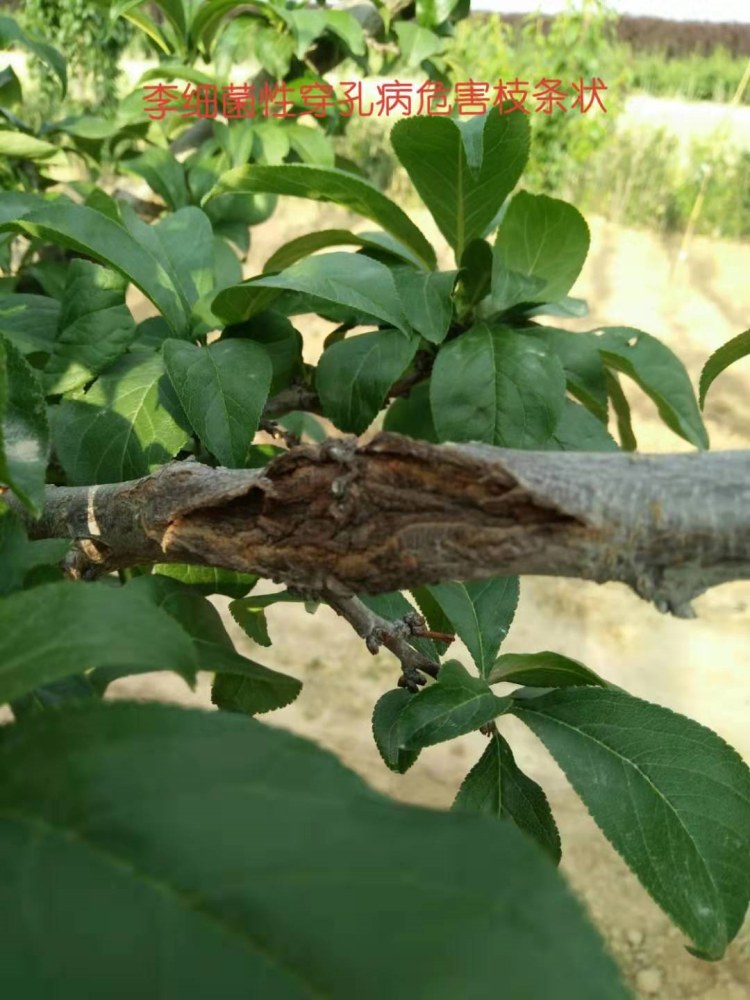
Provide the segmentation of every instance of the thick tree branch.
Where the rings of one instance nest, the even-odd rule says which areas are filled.
[[[77,569],[84,576],[136,564],[166,561],[214,565],[250,572],[334,599],[407,588],[426,583],[514,574],[550,575],[623,582],[662,610],[686,616],[691,598],[716,584],[750,577],[750,452],[652,456],[599,453],[524,452],[477,445],[433,445],[383,433],[366,445],[349,438],[296,448],[260,470],[213,469],[195,462],[172,463],[141,481],[87,488],[48,488],[43,516],[29,527],[33,537],[71,537],[78,540]]]

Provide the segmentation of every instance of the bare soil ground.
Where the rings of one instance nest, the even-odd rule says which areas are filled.
[[[519,612],[504,649],[511,651],[556,650],[580,659],[629,691],[692,717],[711,727],[750,759],[750,583],[717,588],[696,602],[697,620],[680,622],[661,615],[619,585],[525,578]],[[268,612],[273,648],[259,649],[226,618],[239,649],[262,662],[301,677],[305,685],[299,701],[265,720],[307,736],[327,747],[379,789],[405,801],[441,808],[449,807],[461,781],[482,751],[483,739],[477,735],[426,751],[406,777],[393,776],[381,763],[371,737],[370,718],[375,700],[396,682],[396,664],[387,652],[371,657],[355,634],[327,608],[310,617],[301,607],[282,605]],[[647,233],[624,230],[594,218],[591,255],[574,293],[589,299],[592,314],[587,319],[560,323],[581,330],[605,324],[635,326],[660,337],[682,357],[695,384],[704,360],[715,348],[750,325],[750,246],[695,239],[686,261],[672,268],[678,245]],[[596,827],[541,744],[515,720],[502,719],[502,730],[513,743],[520,765],[546,788],[562,833],[565,875],[582,898],[639,998],[741,1000],[750,996],[750,924],[720,964],[701,963],[685,952],[682,935],[671,927]],[[720,379],[708,400],[706,418],[714,449],[750,448],[750,359]],[[269,222],[255,229],[247,275],[259,272],[265,259],[283,242],[304,231],[353,221],[342,212],[297,201],[284,205]],[[118,681],[116,695],[174,700],[205,708],[211,703],[207,677],[192,695],[177,678],[164,674]],[[634,410],[640,449],[648,452],[689,449],[662,426],[651,403],[638,391],[628,391]],[[316,360],[329,325],[317,320],[302,320],[308,361]],[[426,213],[413,213],[428,235],[439,241]],[[137,303],[138,312],[145,316],[146,303]]]

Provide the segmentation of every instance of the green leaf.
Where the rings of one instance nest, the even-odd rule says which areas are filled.
[[[204,206],[204,211],[211,221],[215,234],[225,236],[246,252],[249,244],[248,226],[258,225],[267,220],[275,210],[278,199],[273,195],[260,194],[255,196],[239,194],[225,194]]]
[[[284,130],[291,147],[303,162],[316,165],[333,168],[335,161],[335,152],[330,138],[317,127],[308,127],[295,123]]]
[[[516,333],[508,328],[492,328],[480,323],[442,347],[435,362],[430,386],[432,413],[438,435],[442,441],[477,441],[511,448],[539,448],[551,438],[563,414],[565,397],[565,376],[559,360],[535,340]]]
[[[190,586],[203,595],[220,594],[234,598],[244,597],[256,584],[259,577],[235,571],[188,564],[169,563],[154,565],[153,572],[176,580]]]
[[[216,608],[196,589],[190,587],[176,579],[157,573],[137,576],[127,584],[127,593],[137,592],[157,606],[162,608],[179,623],[195,643],[201,669],[212,669],[209,665],[211,653],[216,648],[233,651],[233,645],[226,631]]]
[[[355,234],[345,229],[328,229],[310,233],[294,239],[283,245],[267,260],[263,270],[267,273],[285,269],[297,261],[319,250],[333,246],[352,245],[381,252],[385,249],[394,256],[410,263],[419,265],[419,260],[413,256],[409,250],[394,240],[384,246],[383,239],[388,234],[380,233],[363,233]]]
[[[273,9],[284,20],[292,31],[296,43],[294,54],[299,60],[303,60],[307,51],[312,45],[316,38],[323,34],[326,28],[326,22],[325,11],[318,9],[287,9],[280,6]]]
[[[281,591],[276,593],[264,595],[252,595],[231,602],[228,609],[234,620],[250,639],[263,646],[268,647],[272,645],[271,640],[268,634],[265,612],[266,608],[278,603],[304,603],[304,598],[296,593],[288,591]]]
[[[251,716],[277,710],[291,704],[298,696],[303,686],[298,679],[263,666],[245,657],[237,657],[236,670],[228,671],[226,666],[216,675],[212,688],[212,703],[222,710]]]
[[[214,264],[213,233],[210,220],[200,209],[190,206],[166,216],[152,227],[142,227],[153,233],[161,246],[165,267],[174,277],[174,282],[184,300],[191,308],[204,295],[208,294],[214,287]]]
[[[281,33],[270,27],[260,27],[255,34],[255,55],[260,65],[264,69],[275,79],[283,80],[288,75],[294,53],[294,39],[290,33]]]
[[[342,40],[354,56],[363,56],[366,52],[366,45],[364,33],[356,17],[351,11],[343,10],[324,10],[326,28]]]
[[[452,12],[458,3],[458,0],[416,0],[416,14],[418,23],[431,27],[437,27],[449,19]]]
[[[272,376],[270,390],[271,395],[278,393],[303,373],[302,337],[286,316],[269,310],[255,315],[247,322],[225,328],[222,334],[222,340],[233,338],[247,339],[262,345],[267,353],[272,365]]]
[[[576,281],[587,256],[590,242],[589,229],[583,217],[571,204],[542,195],[532,195],[524,191],[515,195],[503,217],[498,230],[493,252],[494,256],[492,296],[495,307],[501,310],[509,308],[522,302],[554,302],[564,297]],[[506,271],[518,272],[523,276],[543,283],[528,296],[524,290],[509,288],[507,282],[498,279]],[[494,266],[498,267],[497,282]]]
[[[268,354],[261,345],[249,340],[231,339],[217,342],[205,347],[198,347],[185,341],[167,340],[163,348],[164,362],[171,382],[194,430],[207,449],[227,468],[244,468],[268,394],[272,375],[272,366]]]
[[[62,91],[61,97],[66,97],[67,85],[66,60],[58,50],[26,34],[12,18],[0,15],[0,49],[6,49],[15,44],[22,46],[34,55],[50,69],[57,77],[60,82]]]
[[[327,435],[325,430],[317,420],[311,415],[303,411],[294,411],[279,419],[278,423],[287,430],[301,438],[307,437],[315,442],[320,443],[326,439]]]
[[[567,296],[557,302],[537,305],[525,311],[525,315],[530,318],[539,315],[566,318],[580,318],[588,315],[589,309],[586,300]]]
[[[20,721],[31,716],[58,710],[63,706],[68,706],[72,700],[76,700],[99,698],[98,693],[91,683],[88,674],[75,674],[39,688],[13,701],[10,706],[15,720]]]
[[[274,165],[281,164],[290,152],[290,130],[278,122],[270,121],[265,121],[258,125],[251,126],[252,130],[249,134],[252,143],[249,149],[238,143],[240,148],[229,158],[233,168],[244,166],[252,156],[257,162],[267,165]],[[238,132],[236,123],[228,135]]]
[[[7,109],[22,103],[23,97],[21,83],[12,66],[6,66],[0,72],[0,106]]]
[[[161,316],[155,316],[142,321],[136,328],[136,336],[131,346],[131,351],[161,351],[164,341],[171,337],[171,330]]]
[[[15,232],[38,237],[80,252],[114,268],[135,284],[157,307],[176,334],[181,335],[187,330],[189,319],[189,306],[181,297],[171,278],[151,249],[136,241],[125,228],[94,209],[72,204],[56,204],[30,213],[17,221],[0,225],[0,232]],[[144,225],[146,232],[152,228]]]
[[[413,21],[397,21],[394,25],[402,60],[406,66],[414,69],[420,67],[423,62],[442,52],[446,47],[447,40]]]
[[[618,376],[614,371],[606,369],[605,375],[607,390],[615,415],[622,449],[626,451],[635,451],[637,447],[637,442],[632,426],[630,406],[621,386]]]
[[[125,303],[126,281],[118,274],[88,261],[78,259],[70,262],[62,308],[59,331],[53,351],[44,370],[44,382],[47,393],[64,393],[84,385],[117,360],[126,350],[135,337],[136,325]]]
[[[410,703],[403,709],[398,723],[395,744],[401,749],[414,750],[450,740],[478,729],[500,715],[510,710],[513,702],[512,698],[499,698],[493,694],[485,680],[471,676],[458,661],[450,660],[442,665],[436,682],[412,697]]]
[[[545,743],[600,827],[654,899],[691,939],[701,955],[717,960],[740,929],[750,898],[750,771],[736,752],[714,733],[694,721],[620,691],[594,688],[570,688],[514,704],[513,712]]]
[[[231,286],[241,282],[243,276],[242,271],[242,264],[230,243],[220,236],[213,236],[213,280],[211,284],[218,289]]]
[[[17,191],[0,191],[0,224],[17,220],[31,213],[46,207],[49,203],[39,196]],[[4,19],[0,18],[0,23]]]
[[[204,53],[208,55],[222,18],[233,9],[240,6],[237,0],[207,0],[195,8],[190,24],[190,37],[193,44],[201,43]]]
[[[555,863],[560,863],[561,849],[559,833],[546,796],[541,787],[518,768],[511,749],[506,740],[496,731],[491,735],[489,744],[480,759],[464,780],[453,804],[454,810],[480,813],[513,823],[542,847]]]
[[[419,755],[420,750],[405,750],[399,747],[397,740],[399,722],[401,714],[413,696],[405,689],[394,689],[386,693],[379,699],[374,708],[372,722],[373,736],[378,750],[386,766],[395,773],[404,774],[415,763]]]
[[[178,42],[184,42],[187,30],[187,20],[186,9],[182,0],[154,0],[156,6],[162,10],[173,29]],[[111,6],[111,12],[113,19],[122,16],[129,16],[133,8],[141,7],[145,0],[116,0]],[[186,0],[189,9],[191,0]]]
[[[482,300],[490,292],[492,271],[494,258],[491,247],[487,241],[477,237],[465,246],[460,261],[459,282],[460,291],[463,301],[467,307],[472,307]]]
[[[436,262],[434,250],[421,232],[398,206],[367,181],[343,170],[299,164],[286,164],[275,166],[253,165],[235,169],[224,174],[204,199],[204,203],[226,193],[267,193],[301,197],[323,202],[332,202],[374,221],[417,255],[428,268],[435,268]]]
[[[64,400],[53,415],[53,433],[56,453],[65,471],[69,485],[86,485],[117,482],[141,477],[173,458],[190,440],[187,421],[165,371],[162,356],[139,351],[122,358],[94,383],[82,399]]]
[[[112,197],[99,188],[94,188],[86,198],[84,204],[88,207],[93,208],[117,223],[122,224],[122,219],[118,202]]]
[[[442,343],[449,330],[453,310],[452,293],[458,271],[432,272],[426,273],[410,267],[393,267],[392,273],[410,325],[427,340],[436,344]]]
[[[35,515],[40,515],[44,501],[45,479],[50,447],[47,413],[43,391],[35,372],[12,344],[0,336],[0,481],[11,487],[23,504]]]
[[[136,673],[173,669],[192,685],[198,664],[190,639],[170,617],[156,607],[143,595],[130,588],[115,588],[102,584],[60,582],[48,584],[10,595],[0,603],[0,702],[11,701],[41,686],[88,668],[117,667]]]
[[[425,381],[412,388],[407,397],[394,400],[386,412],[383,425],[384,431],[404,434],[413,438],[438,444],[439,439],[434,426],[430,404],[430,386],[429,381]]]
[[[324,352],[316,370],[316,389],[321,401],[324,413],[338,429],[356,434],[362,434],[372,422],[382,407],[391,388],[409,366],[416,352],[417,338],[406,339],[398,330],[379,330],[340,340]]]
[[[607,371],[601,359],[599,338],[590,334],[580,333],[549,327],[532,327],[523,331],[525,335],[536,337],[545,344],[548,349],[558,356],[565,372],[568,391],[585,406],[598,419],[606,425],[608,417]]]
[[[248,468],[255,469],[263,468],[275,459],[286,452],[286,449],[272,444],[255,444],[250,450],[248,461]]]
[[[555,652],[543,651],[543,652],[524,654],[503,654],[496,659],[487,678],[489,684],[505,682],[532,687],[558,687],[590,685],[608,687],[608,683],[592,670],[580,662]]]
[[[24,355],[36,353],[48,353],[52,351],[57,329],[61,308],[60,303],[57,299],[41,295],[21,293],[0,294],[0,333],[15,346],[18,351]]]
[[[59,151],[57,146],[20,131],[8,129],[0,129],[0,156],[15,157],[28,160],[45,159],[57,154]]]
[[[26,548],[29,544],[22,523],[4,501],[0,500],[0,596],[21,588],[26,570],[24,557]],[[2,413],[4,383],[0,377],[0,416]],[[0,357],[2,357],[2,346],[0,346]]]
[[[709,441],[688,375],[682,363],[671,350],[655,338],[639,330],[626,327],[609,327],[596,330],[602,357],[606,365],[632,378],[655,403],[661,418],[670,429],[699,449],[708,449]]]
[[[750,329],[743,333],[733,338],[721,347],[710,356],[701,373],[699,391],[699,400],[701,409],[703,409],[707,393],[715,378],[729,366],[750,354]]]
[[[425,618],[431,631],[453,634],[455,630],[453,624],[447,616],[438,602],[426,586],[411,589],[411,594],[421,613]],[[442,656],[450,644],[437,640],[433,640],[437,655]]]
[[[514,618],[519,598],[519,581],[517,577],[509,576],[465,583],[447,583],[424,587],[439,605],[468,649],[481,675],[487,678],[498,650],[506,636]]]
[[[161,197],[171,212],[189,205],[189,196],[183,165],[165,148],[153,146],[137,157],[121,161],[122,169],[143,178],[154,192]],[[160,75],[160,79],[165,79],[169,76]]]
[[[223,709],[251,714],[261,713],[285,706],[296,698],[303,685],[296,679],[269,669],[237,653],[216,608],[196,590],[164,575],[156,574],[137,577],[127,587],[143,595],[177,621],[191,638],[198,658],[199,669],[216,673],[212,695],[213,703]],[[110,681],[123,674],[122,670],[99,670],[94,672],[95,683],[102,693]]]
[[[562,416],[551,439],[540,447],[544,450],[583,451],[589,452],[600,451],[619,451],[618,446],[605,427],[588,409],[566,398]]]
[[[173,55],[172,47],[166,39],[155,21],[144,11],[140,9],[131,9],[125,12],[121,15],[149,36],[161,50],[168,55]],[[142,4],[146,0],[137,0]]]
[[[493,108],[484,120],[482,139],[483,153],[479,170],[472,173],[461,125],[454,119],[431,116],[405,118],[396,123],[391,133],[391,140],[396,154],[460,262],[465,247],[475,238],[484,236],[505,199],[518,181],[528,156],[529,126],[524,115],[503,115]],[[472,133],[480,126],[471,124]]]
[[[243,609],[241,615],[232,614],[241,626],[248,637],[257,644],[266,647],[270,647],[272,642],[268,633],[267,621],[264,609],[260,608],[254,608],[250,610]]]
[[[163,1000],[254,995],[265,1000],[428,997],[432,1000],[492,996],[499,981],[508,997],[553,997],[557,1000],[627,1000],[612,962],[566,885],[538,850],[508,824],[394,803],[375,793],[327,752],[291,734],[232,715],[120,702],[82,705],[6,727],[0,746],[0,907],[9,914],[33,907],[34,921],[11,919],[4,930],[0,988],[9,997],[43,996],[53,980],[59,1000],[80,998],[82,982],[91,995],[111,997],[158,996]],[[50,943],[39,960],[39,931]],[[430,953],[430,962],[415,962],[415,955]]]
[[[266,608],[275,604],[287,602],[296,603],[303,603],[305,598],[289,591],[281,591],[270,595],[251,595],[240,600],[231,601],[229,608],[232,617],[249,638],[262,646],[269,647],[272,643],[268,633],[265,612]]]
[[[0,500],[0,597],[26,586],[33,571],[57,569],[57,565],[64,558],[71,543],[69,539],[48,539],[29,541],[19,518]]]
[[[215,86],[217,82],[215,77],[199,70],[196,67],[178,63],[168,63],[164,62],[150,67],[143,71],[136,82],[136,93],[142,89],[144,83],[154,79],[163,82],[177,80],[187,81],[199,85]],[[125,167],[127,162],[122,161],[120,166]],[[161,149],[164,147],[152,147]],[[153,148],[149,147],[148,152]]]
[[[491,303],[494,311],[502,313],[513,310],[515,306],[532,303],[543,294],[544,280],[534,275],[526,275],[518,271],[509,269],[498,254],[493,253],[493,259],[491,283]]]
[[[389,268],[379,262],[358,254],[331,253],[304,259],[277,274],[256,278],[222,291],[212,300],[211,309],[220,318],[229,323],[241,322],[269,307],[282,290],[292,290],[314,298],[301,311],[310,311],[313,306],[319,311],[324,311],[327,303],[354,311],[365,322],[369,319],[393,326],[407,334],[411,332],[402,303]]]

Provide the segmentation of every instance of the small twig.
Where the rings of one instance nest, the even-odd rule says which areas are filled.
[[[455,638],[455,635],[426,629],[417,634],[422,637],[447,644],[447,645],[453,642]]]
[[[448,644],[452,643],[455,638],[454,634],[445,633],[428,629],[426,621],[424,617],[415,611],[412,611],[405,615],[403,620],[408,626],[412,635]]]
[[[435,358],[433,353],[426,351],[418,351],[410,371],[394,384],[388,392],[387,401],[395,398],[408,397],[411,390],[414,386],[421,382],[431,373]]]
[[[264,417],[260,420],[259,429],[273,437],[283,440],[287,447],[291,449],[300,445],[301,439],[299,435],[285,429],[275,420]]]
[[[401,664],[402,676],[399,680],[399,685],[415,692],[426,683],[424,673],[434,678],[438,675],[440,665],[411,646],[406,638],[415,634],[411,623],[412,615],[406,615],[402,620],[390,621],[372,611],[358,598],[341,598],[330,596],[324,596],[325,601],[342,617],[349,622],[357,633],[364,639],[368,650],[374,655],[383,646],[395,655]]]

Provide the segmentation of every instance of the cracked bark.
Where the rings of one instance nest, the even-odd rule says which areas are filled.
[[[427,583],[516,574],[567,576],[600,582],[621,581],[662,610],[686,617],[691,599],[714,585],[750,576],[750,451],[653,456],[592,453],[523,452],[480,445],[433,445],[383,433],[366,445],[344,438],[296,448],[259,470],[213,469],[193,461],[173,463],[138,481],[91,487],[47,487],[43,516],[33,523],[24,515],[32,538],[70,537],[76,540],[71,569],[87,578],[113,569],[156,562],[188,562],[249,572],[333,599],[404,589]]]

